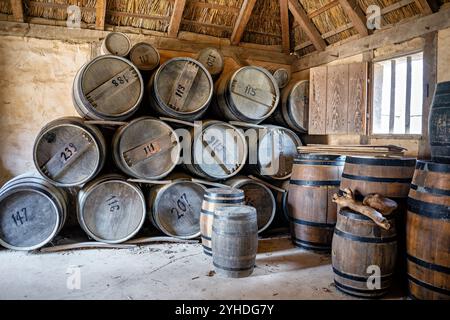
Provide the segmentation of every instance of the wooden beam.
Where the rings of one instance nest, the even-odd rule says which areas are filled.
[[[296,20],[302,28],[318,51],[323,51],[326,47],[326,43],[322,38],[319,32],[315,26],[308,17],[305,11],[299,4],[296,0],[289,0],[289,9]]]
[[[282,31],[282,44],[283,52],[288,53],[290,52],[290,38],[289,19],[289,15],[288,0],[279,0],[280,8],[281,27]]]
[[[254,7],[256,3],[256,0],[244,0],[241,10],[235,24],[235,26],[231,36],[231,44],[234,45],[240,44],[239,43],[243,35],[244,31],[252,13]]]
[[[359,6],[358,1],[354,0],[339,0],[340,5],[344,10],[348,16],[354,27],[361,36],[365,36],[369,35],[367,27],[367,20],[366,16]]]
[[[423,14],[432,14],[433,12],[427,0],[416,0],[414,1],[416,5]]]
[[[20,22],[24,22],[25,20],[24,12],[22,2],[21,0],[10,0],[12,11],[14,21]]]
[[[168,29],[168,36],[173,38],[177,38],[179,30],[184,10],[186,4],[186,0],[176,0],[174,4],[174,6]]]
[[[106,9],[107,5],[107,0],[97,0],[96,3],[96,11],[95,28],[98,30],[104,30],[105,26]]]
[[[322,7],[316,10],[309,13],[308,12],[308,17],[311,19],[325,12],[338,5],[339,4],[339,0],[333,0]]]
[[[344,44],[340,46],[327,48],[324,52],[320,52],[302,57],[293,64],[293,72],[296,72],[307,69],[361,53],[390,45],[394,43],[399,43],[419,37],[431,32],[445,29],[450,27],[450,8],[446,9],[442,9],[438,12],[430,15],[415,19],[411,21],[394,26],[388,29],[382,30],[373,34]]]

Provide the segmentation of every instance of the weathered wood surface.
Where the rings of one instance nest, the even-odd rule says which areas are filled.
[[[129,55],[130,59],[137,68],[142,71],[150,71],[154,69],[159,66],[160,60],[160,55],[157,49],[153,47],[150,43],[143,42],[139,42],[134,45],[131,49]]]
[[[117,32],[110,32],[105,38],[102,43],[101,49],[103,54],[112,54],[118,56],[125,57],[129,54],[131,47],[131,42],[127,35],[123,33]]]
[[[349,86],[348,79],[349,81],[348,65],[328,66],[327,83],[327,103],[326,107],[327,111],[326,134],[344,134],[348,133],[347,119],[348,115],[347,116]]]
[[[362,135],[365,133],[367,108],[367,90],[368,68],[368,63],[349,64],[349,74],[348,85],[349,89],[348,100],[348,108],[347,112],[348,116],[348,133]]]
[[[258,245],[258,240],[257,213],[253,206],[234,206],[217,208],[214,213],[214,220],[212,228],[212,240],[213,264],[217,273],[224,276],[234,278],[240,278],[250,276],[254,269]]]
[[[429,124],[429,139],[431,147],[431,153],[433,161],[445,163],[450,163],[450,82],[445,82],[437,84],[437,85],[430,113]]]
[[[222,72],[224,68],[224,58],[220,50],[215,48],[209,47],[211,48],[206,48],[199,52],[197,59],[200,63],[202,63],[209,72],[213,78],[217,78]]]
[[[316,134],[320,135],[326,133],[326,126],[327,112],[326,108],[327,104],[327,67],[319,67],[310,70],[310,92],[309,119],[308,133],[312,135]]]

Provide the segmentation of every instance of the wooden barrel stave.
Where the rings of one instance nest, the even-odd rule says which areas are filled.
[[[450,165],[419,161],[417,164],[409,195],[407,219],[407,265],[410,295],[414,298],[427,300],[434,299],[450,300],[450,200]]]
[[[255,208],[248,206],[241,205],[239,206],[233,206],[216,208],[214,215],[214,220],[212,228],[212,241],[213,263],[218,274],[234,278],[240,278],[249,276],[253,271],[255,263],[258,244],[258,236],[257,217]]]
[[[431,149],[432,161],[450,164],[450,82],[446,82],[438,83],[436,89],[431,108],[429,120],[429,138]]]

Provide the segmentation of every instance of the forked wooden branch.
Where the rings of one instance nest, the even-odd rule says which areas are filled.
[[[386,216],[391,214],[398,206],[396,202],[390,199],[384,197],[378,194],[370,194],[372,195],[367,195],[363,200],[363,205],[365,205],[375,209],[383,215]]]
[[[333,194],[333,201],[337,204],[342,207],[346,207],[357,212],[362,214],[368,217],[373,220],[376,224],[386,230],[389,230],[391,226],[387,219],[378,211],[370,207],[365,205],[361,202],[354,200],[353,192],[349,189],[345,189],[344,193],[341,197],[337,194]]]

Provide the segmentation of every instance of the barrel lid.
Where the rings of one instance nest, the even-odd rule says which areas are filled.
[[[195,162],[207,175],[216,179],[225,179],[235,175],[242,169],[246,161],[248,152],[245,138],[241,132],[236,128],[228,123],[217,121],[213,121],[203,127],[202,132],[195,137],[193,148]]]
[[[153,216],[157,224],[167,235],[179,238],[186,239],[194,238],[200,235],[200,214],[203,198],[205,191],[205,187],[200,184],[190,181],[177,181],[167,185],[159,191],[154,201]]]
[[[245,66],[236,71],[232,76],[229,82],[229,89],[232,106],[236,109],[235,112],[238,112],[250,120],[257,120],[261,121],[270,116],[275,110],[278,104],[280,96],[280,92],[275,79],[268,71],[262,68],[253,66]]]
[[[253,219],[257,219],[257,213],[255,208],[251,206],[245,205],[240,205],[236,206],[230,206],[218,207],[214,209],[214,218],[233,218],[231,219],[240,218]]]
[[[215,48],[210,47],[204,49],[199,52],[197,60],[204,65],[206,69],[210,72],[211,75],[216,75],[220,74],[223,70],[224,64],[224,58],[222,54],[219,50]]]
[[[273,72],[273,76],[275,79],[280,89],[286,87],[290,80],[290,73],[287,69],[283,68],[278,68]]]
[[[183,57],[178,58],[173,58],[167,61],[159,67],[154,76],[154,89],[157,99],[164,104],[166,108],[172,109],[181,114],[190,114],[198,112],[202,110],[208,106],[212,98],[213,90],[213,82],[211,76],[204,66],[199,62],[191,58]],[[183,90],[178,90],[180,88]]]
[[[293,166],[294,158],[298,154],[297,147],[302,145],[301,141],[295,133],[288,129],[276,126],[267,126],[267,133],[259,140],[258,151],[258,160],[259,170],[262,175],[270,176],[276,179],[286,179],[291,175]]]
[[[119,156],[122,164],[127,168],[134,177],[145,179],[158,179],[167,175],[176,165],[179,159],[181,147],[176,132],[168,125],[160,120],[149,117],[142,117],[134,120],[118,131],[113,143],[117,143]]]
[[[136,234],[144,223],[146,213],[144,196],[138,187],[123,180],[110,179],[99,183],[94,181],[90,186],[89,190],[80,199],[79,219],[88,235],[98,241],[102,241],[112,243],[117,243],[125,241],[129,239]]]
[[[119,32],[110,32],[106,37],[104,41],[104,45],[105,45],[107,51],[112,54],[123,57],[128,55],[131,45],[130,39],[124,34]]]
[[[90,105],[90,109],[101,117],[111,118],[124,116],[134,111],[138,106],[142,99],[144,89],[142,77],[139,71],[131,62],[124,58],[112,55],[104,55],[96,58],[89,62],[82,70],[80,77],[80,90],[84,97],[84,103]]]
[[[32,250],[41,247],[50,241],[54,236],[59,228],[60,218],[58,214],[58,209],[50,194],[32,183],[28,184],[24,182],[20,185],[4,188],[0,195],[0,244],[5,247],[16,250]]]
[[[140,42],[135,44],[130,51],[130,59],[140,70],[149,71],[155,69],[159,65],[160,61],[160,57],[159,53],[151,44],[144,42]]]
[[[298,124],[300,130],[307,131],[308,129],[308,122],[309,100],[309,81],[304,80],[296,83],[291,89],[288,94],[288,99],[284,102],[286,110],[290,118],[292,118],[297,126]]]
[[[240,189],[232,188],[211,188],[206,190],[205,195],[205,196],[210,197],[221,197],[226,198],[224,197],[233,198],[237,198],[244,197],[244,191]]]
[[[97,139],[85,125],[81,119],[75,118],[61,118],[51,122],[44,127],[38,135],[35,142],[33,155],[36,168],[42,176],[54,183],[59,185],[70,186],[83,184],[93,176],[101,164],[102,151]]]
[[[341,208],[339,211],[339,215],[342,216],[355,220],[369,221],[373,222],[374,225],[375,223],[372,219],[360,213],[348,208]],[[383,216],[388,220],[393,220],[395,219],[397,215],[396,216],[395,210],[394,212],[387,216]]]

